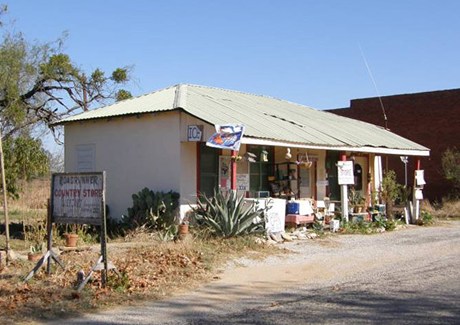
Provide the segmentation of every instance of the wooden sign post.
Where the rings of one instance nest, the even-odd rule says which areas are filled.
[[[100,269],[100,263],[103,263],[102,276],[102,284],[105,288],[107,281],[107,272],[109,268],[107,254],[107,241],[105,191],[105,172],[94,172],[90,173],[57,173],[52,175],[51,190],[51,196],[48,229],[48,251],[45,255],[48,259],[48,273],[50,268],[49,261],[50,257],[54,259],[60,264],[59,260],[55,258],[57,256],[51,251],[52,241],[52,223],[67,224],[87,224],[101,226],[100,241],[101,239],[101,256],[95,266],[91,271],[89,276],[79,285],[78,290],[82,289],[95,269]],[[34,269],[36,271],[45,262],[41,260]],[[26,279],[26,282],[36,272],[32,271]],[[110,268],[115,268],[111,264]]]

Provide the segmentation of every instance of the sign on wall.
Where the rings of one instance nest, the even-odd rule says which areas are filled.
[[[338,173],[338,184],[341,185],[353,185],[354,183],[353,162],[351,161],[340,161],[337,163]]]
[[[249,174],[238,174],[236,175],[237,191],[249,191],[250,181]]]
[[[104,213],[103,209],[105,204],[105,172],[93,172],[91,173],[60,173],[52,175],[51,194],[51,213],[53,222],[62,223],[67,223],[101,225]]]
[[[189,125],[187,131],[187,141],[198,142],[202,141],[203,137],[203,125]]]

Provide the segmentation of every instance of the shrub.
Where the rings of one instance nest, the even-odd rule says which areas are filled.
[[[212,197],[208,198],[205,194],[200,194],[198,203],[196,207],[192,207],[195,215],[196,223],[201,224],[210,229],[213,234],[220,237],[229,238],[241,235],[264,232],[265,227],[265,218],[264,213],[268,208],[262,209],[258,207],[256,203],[252,202],[245,202],[243,195],[239,196],[233,191],[224,194],[221,190],[217,190]]]
[[[441,160],[444,176],[448,181],[452,183],[454,190],[454,195],[458,195],[460,191],[460,151],[455,148],[449,148],[445,151],[444,151]]]
[[[397,183],[396,178],[396,174],[394,170],[390,170],[385,173],[382,182],[382,190],[381,194],[384,201],[386,205],[386,211],[388,218],[393,219],[393,206],[396,200],[401,194],[401,185]]]
[[[420,214],[420,218],[417,220],[417,224],[420,225],[429,225],[433,223],[434,223],[433,216],[431,213],[425,210],[422,210]]]

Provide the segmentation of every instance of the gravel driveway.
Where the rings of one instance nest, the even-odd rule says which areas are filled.
[[[378,323],[405,324],[460,324],[460,222],[456,221],[433,227],[410,226],[402,230],[375,235],[335,235],[322,239],[298,241],[282,244],[291,253],[280,257],[273,256],[263,261],[241,259],[230,265],[221,273],[219,279],[191,293],[163,301],[146,303],[141,307],[120,308],[97,314],[85,315],[78,319],[65,320],[66,324],[264,324],[307,324],[311,323],[334,324]]]

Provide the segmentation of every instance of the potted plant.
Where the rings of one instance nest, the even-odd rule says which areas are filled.
[[[361,213],[364,209],[365,198],[362,196],[361,192],[357,191],[352,187],[350,190],[348,198],[350,207],[351,207],[354,213]]]
[[[33,262],[37,261],[41,258],[43,250],[43,243],[35,243],[35,244],[30,246],[30,249],[28,255],[28,260]]]
[[[79,238],[78,233],[78,229],[76,224],[72,225],[71,231],[64,234],[65,242],[65,246],[68,247],[75,247],[77,246],[78,238]]]
[[[72,233],[66,233],[65,236],[66,243],[65,244],[66,247],[75,247],[77,246],[78,238],[78,234]]]
[[[189,225],[190,215],[192,212],[193,211],[188,211],[185,215],[183,219],[181,221],[179,225],[178,232],[179,237],[182,238],[186,236],[188,234],[189,230]]]

